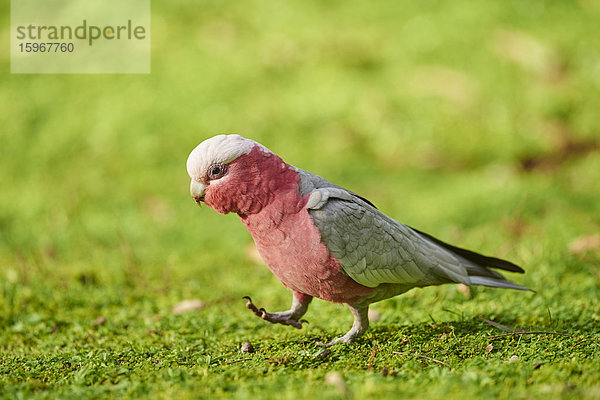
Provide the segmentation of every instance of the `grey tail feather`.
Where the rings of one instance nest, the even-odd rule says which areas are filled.
[[[509,271],[511,272],[524,273],[524,270],[520,267],[508,261],[497,258],[485,256],[481,254],[468,250],[451,245],[440,240],[430,235],[413,228],[412,229],[419,234],[439,245],[472,262],[483,267],[494,268]]]
[[[476,285],[481,285],[491,287],[505,288],[509,289],[524,290],[532,291],[531,289],[524,287],[507,280],[503,280],[495,278],[478,276],[470,276],[471,284]]]

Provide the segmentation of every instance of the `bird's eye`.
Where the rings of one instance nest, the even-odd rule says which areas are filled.
[[[208,177],[211,179],[218,179],[222,177],[227,171],[227,166],[224,164],[218,163],[220,164],[215,164],[210,167],[208,173]]]

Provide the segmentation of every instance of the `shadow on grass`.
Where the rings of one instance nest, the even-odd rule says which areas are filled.
[[[457,367],[471,359],[498,359],[506,361],[506,353],[519,354],[525,359],[553,359],[560,354],[566,356],[576,351],[583,358],[594,358],[600,350],[600,342],[596,331],[575,321],[539,320],[533,325],[525,325],[516,317],[510,314],[498,314],[493,319],[499,326],[492,326],[479,317],[459,321],[449,320],[408,325],[379,324],[374,323],[368,332],[351,344],[337,345],[330,347],[323,347],[318,344],[334,338],[326,333],[313,335],[282,342],[272,342],[264,343],[266,361],[272,365],[299,368],[314,368],[325,365],[337,364],[352,365],[360,369],[370,369],[375,360],[390,362],[401,356],[405,359],[416,359],[427,365],[435,364],[448,367]]]

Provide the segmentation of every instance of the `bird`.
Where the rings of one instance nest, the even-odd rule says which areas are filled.
[[[496,270],[524,273],[522,268],[506,260],[487,256],[448,244],[430,235],[396,221],[379,210],[366,198],[332,183],[317,175],[288,164],[262,144],[235,134],[220,134],[204,140],[189,155],[186,165],[190,180],[190,194],[198,205],[204,204],[221,214],[236,213],[254,240],[257,250],[267,266],[286,288],[292,291],[292,304],[290,310],[271,313],[255,305],[250,297],[246,296],[246,307],[267,322],[302,328],[303,318],[313,298],[347,305],[354,318],[353,325],[347,333],[325,344],[351,343],[369,328],[368,310],[370,304],[399,295],[413,288],[453,283],[522,290],[530,290],[508,280]]]

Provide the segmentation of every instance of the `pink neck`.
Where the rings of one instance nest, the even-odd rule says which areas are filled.
[[[277,209],[283,204],[277,199],[287,198],[288,200],[285,204],[289,203],[290,195],[295,201],[291,203],[296,207],[302,207],[298,203],[303,201],[298,191],[299,175],[282,161],[280,157],[272,153],[268,153],[255,146],[250,153],[243,155],[229,164],[229,172],[231,179],[225,185],[208,189],[205,199],[206,204],[217,211],[222,213],[235,212],[244,220],[254,215],[260,214],[267,208],[271,208],[275,204]]]

